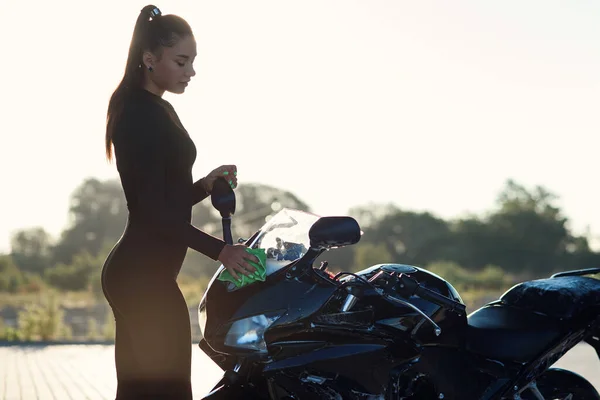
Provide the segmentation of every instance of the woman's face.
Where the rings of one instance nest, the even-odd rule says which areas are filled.
[[[159,57],[150,53],[144,53],[144,61],[146,67],[151,66],[153,71],[147,70],[148,83],[162,95],[165,91],[180,94],[184,92],[191,79],[195,74],[193,63],[197,55],[195,38],[191,35],[187,35],[179,40],[173,47],[163,47],[161,56]]]

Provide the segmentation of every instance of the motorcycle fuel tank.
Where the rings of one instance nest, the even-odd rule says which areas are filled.
[[[447,281],[441,277],[429,271],[415,266],[403,264],[386,263],[374,265],[364,270],[358,272],[357,274],[368,280],[378,272],[381,270],[398,274],[402,273],[413,277],[425,288],[436,291],[445,296],[453,300],[463,303],[463,302],[457,290]]]

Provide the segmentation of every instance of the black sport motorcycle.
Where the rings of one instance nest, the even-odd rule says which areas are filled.
[[[282,209],[249,239],[241,242],[252,248],[263,248],[267,255],[267,279],[240,288],[216,278],[225,268],[220,267],[211,281],[199,305],[199,322],[203,337],[199,346],[224,372],[222,379],[204,399],[370,399],[476,399],[587,400],[600,399],[598,392],[586,379],[572,371],[550,367],[577,343],[587,342],[600,354],[600,281],[594,278],[600,268],[562,272],[548,278],[518,283],[499,298],[468,315],[460,295],[448,281],[422,268],[400,264],[375,265],[356,273],[341,272],[334,275],[327,270],[327,261],[315,265],[317,258],[328,250],[357,243],[362,234],[356,220],[346,216],[324,217],[296,210]],[[222,213],[224,239],[231,244],[231,218],[235,211],[235,195],[228,185],[216,184],[212,196],[213,205]]]

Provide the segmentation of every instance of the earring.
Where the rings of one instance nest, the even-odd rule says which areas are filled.
[[[154,71],[153,70],[152,66],[148,66],[149,73],[150,72]]]

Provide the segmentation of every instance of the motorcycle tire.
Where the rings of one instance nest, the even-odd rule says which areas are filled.
[[[537,379],[537,386],[545,400],[600,400],[600,395],[591,383],[580,375],[574,372],[568,370],[557,368],[550,368]],[[521,395],[523,400],[537,400],[537,397],[530,390],[526,390]]]

